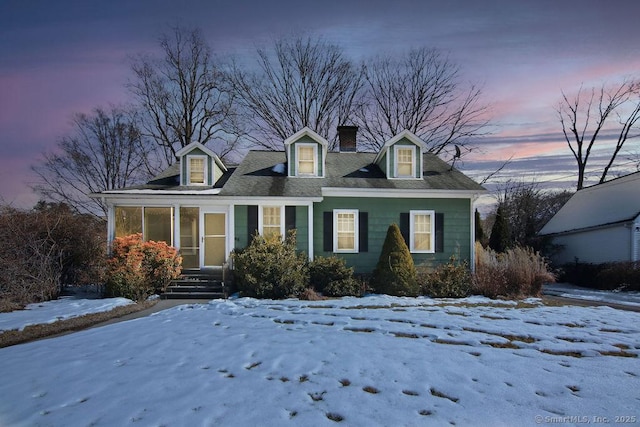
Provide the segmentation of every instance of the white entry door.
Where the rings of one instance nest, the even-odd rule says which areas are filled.
[[[200,230],[202,231],[201,244],[201,267],[221,267],[226,260],[227,249],[226,248],[226,214],[218,212],[203,212],[201,218],[201,225]]]

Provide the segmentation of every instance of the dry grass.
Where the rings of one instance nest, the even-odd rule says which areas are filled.
[[[497,253],[489,249],[485,249],[477,243],[476,248],[476,271],[473,279],[474,291],[491,298],[505,297],[539,296],[543,282],[555,282],[555,277],[550,271],[545,259],[538,253],[528,248],[516,247],[503,253]]]
[[[26,327],[21,331],[15,330],[4,331],[0,333],[0,348],[28,342],[65,333],[82,330],[106,321],[149,308],[156,304],[158,301],[147,301],[139,303],[126,305],[117,307],[109,311],[89,314],[48,324],[31,325]]]

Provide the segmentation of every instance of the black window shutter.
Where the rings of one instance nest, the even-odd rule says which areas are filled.
[[[400,216],[400,222],[399,226],[401,233],[402,236],[408,248],[410,244],[409,233],[410,235],[409,214],[408,212],[405,213],[401,213]]]
[[[435,213],[435,252],[444,252],[444,213]]]
[[[333,211],[324,211],[323,214],[323,250],[326,252],[333,252]]]
[[[247,233],[248,231],[247,243],[250,244],[252,240],[252,238],[256,233],[258,229],[258,205],[247,205]]]
[[[285,206],[285,227],[286,231],[293,230],[291,229],[296,229],[296,206]]]
[[[359,252],[368,252],[368,212],[359,212]]]

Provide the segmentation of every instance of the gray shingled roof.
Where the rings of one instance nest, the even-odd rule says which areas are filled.
[[[483,191],[484,188],[457,170],[451,170],[449,165],[434,155],[424,154],[424,180],[388,180],[379,167],[372,163],[376,157],[376,153],[327,153],[325,178],[287,178],[285,165],[286,159],[284,152],[261,151],[250,151],[222,189],[219,195],[236,196],[270,196],[293,197],[322,197],[322,187],[355,189],[444,190]]]
[[[406,190],[454,190],[483,192],[484,188],[456,169],[451,170],[450,166],[435,155],[425,153],[423,160],[424,179],[420,180],[403,179],[393,180],[388,179],[377,165],[372,164],[377,153],[339,153],[331,152],[327,154],[324,178],[287,178],[286,173],[286,157],[284,152],[264,151],[250,151],[237,168],[230,168],[214,186],[181,186],[179,182],[180,164],[176,163],[145,184],[129,187],[121,190],[154,190],[193,191],[220,188],[220,196],[271,197],[322,197],[322,188]]]
[[[634,220],[640,213],[640,172],[638,172],[581,190],[575,193],[569,200],[543,228],[540,232],[541,235],[555,234],[564,232],[575,231],[588,228],[619,223]]]

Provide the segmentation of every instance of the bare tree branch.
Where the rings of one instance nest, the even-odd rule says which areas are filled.
[[[250,140],[256,145],[270,149],[281,149],[284,140],[305,126],[309,127],[335,144],[335,128],[351,119],[362,83],[360,71],[345,57],[341,48],[324,41],[298,37],[291,39],[282,39],[275,42],[273,52],[262,49],[257,50],[259,72],[253,74],[244,72],[236,63],[229,75],[244,109],[245,119],[252,129]]]
[[[422,48],[409,51],[408,54],[396,61],[388,57],[379,57],[371,61],[365,68],[365,78],[366,98],[357,114],[357,123],[363,132],[364,140],[363,146],[372,151],[378,151],[384,142],[405,129],[409,130],[426,142],[430,153],[454,155],[453,148],[456,144],[464,149],[471,137],[482,135],[488,122],[485,117],[488,108],[480,103],[481,90],[473,85],[465,90],[459,81],[459,68],[437,50]]]
[[[190,30],[179,27],[173,27],[171,34],[163,34],[160,39],[160,45],[163,55],[162,59],[140,55],[131,64],[136,79],[127,85],[144,113],[143,128],[146,136],[151,137],[164,151],[163,167],[175,162],[175,152],[195,140],[203,144],[209,143],[210,148],[222,157],[234,151],[242,133],[234,108],[234,92],[228,83],[222,66],[215,63],[211,51],[200,30]]]
[[[40,179],[32,188],[48,200],[67,203],[79,212],[106,215],[106,209],[99,199],[89,199],[86,194],[126,187],[146,180],[151,177],[150,158],[155,147],[142,137],[137,125],[135,116],[121,108],[112,107],[107,111],[97,107],[91,115],[79,114],[74,117],[72,134],[63,138],[58,142],[57,151],[45,154],[42,163],[31,168]]]
[[[640,82],[626,79],[619,86],[608,86],[604,84],[599,88],[592,88],[589,98],[585,101],[582,99],[583,87],[581,86],[574,98],[570,99],[563,91],[562,100],[556,110],[559,118],[565,140],[577,163],[578,172],[577,189],[583,189],[585,177],[590,157],[597,143],[599,147],[606,145],[601,134],[605,131],[612,115],[618,116],[618,123],[621,127],[613,150],[609,157],[609,161],[602,171],[600,182],[604,182],[610,169],[614,164],[618,154],[627,140],[637,137],[637,125],[640,119]]]

